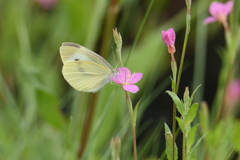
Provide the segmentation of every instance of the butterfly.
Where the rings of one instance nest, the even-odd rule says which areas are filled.
[[[77,90],[85,92],[92,92],[94,93],[99,91],[103,86],[111,81],[111,77],[114,77],[117,73],[118,72],[114,69],[112,67],[105,59],[96,53],[78,44],[70,42],[64,42],[60,48],[60,52],[61,58],[63,62],[63,66],[62,73],[65,79],[71,86]]]

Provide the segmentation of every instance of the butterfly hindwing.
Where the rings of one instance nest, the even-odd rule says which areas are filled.
[[[96,92],[100,89],[107,83],[111,80],[110,76],[111,72],[112,71],[107,68],[97,63],[90,61],[72,61],[65,64],[62,71],[64,77],[71,86],[80,91],[89,92]]]

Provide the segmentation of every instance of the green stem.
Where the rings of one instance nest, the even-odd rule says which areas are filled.
[[[108,55],[109,51],[110,38],[112,33],[112,27],[113,29],[116,22],[116,20],[119,10],[119,6],[116,0],[111,0],[111,4],[110,4],[108,13],[107,14],[106,26],[104,27],[104,31],[102,43],[100,50],[100,55],[102,55],[102,57],[106,59]]]
[[[225,97],[227,84],[231,81],[234,62],[236,55],[236,41],[235,37],[232,37],[230,30],[229,30],[225,32],[225,39],[227,43],[227,49],[228,49],[226,53],[225,52],[223,56],[222,67],[219,76],[218,87],[216,92],[216,96],[214,100],[213,107],[212,117],[211,122],[211,127],[214,127],[222,117],[225,106]]]
[[[185,159],[186,150],[185,152],[186,149],[186,137],[185,132],[186,132],[184,129],[183,136],[183,144],[182,148],[183,146],[182,153],[182,160],[186,160]]]
[[[137,160],[137,151],[136,140],[135,127],[134,116],[132,107],[132,103],[127,91],[125,91],[126,96],[127,104],[129,111],[131,119],[132,130],[133,136],[133,140],[134,154],[134,160]]]
[[[61,159],[64,160],[64,159],[67,149],[69,141],[70,128],[72,121],[72,117],[71,115],[70,119],[67,132],[65,143],[63,152],[62,157]]]
[[[190,19],[191,21],[190,13],[190,9],[191,5],[187,6],[186,24],[186,30],[184,42],[182,53],[181,59],[180,66],[178,74],[177,82],[175,90],[175,94],[177,95],[179,87],[181,76],[183,65],[186,49],[188,38],[190,30]],[[175,147],[174,149],[175,136],[176,120],[176,105],[174,102],[173,107],[173,125],[172,129],[173,135],[173,160],[176,160],[174,159],[175,157]]]
[[[141,33],[146,21],[152,7],[154,0],[151,0],[151,1],[145,14],[142,22],[139,29],[135,39],[134,40],[132,47],[129,53],[128,54],[124,65],[126,66],[128,63],[129,57],[135,47],[137,42],[138,42],[139,37]]]
[[[175,132],[176,124],[176,105],[174,102],[173,107],[173,124],[172,128],[173,136],[173,160],[175,160],[175,149],[174,144],[175,146],[175,134],[176,130]]]

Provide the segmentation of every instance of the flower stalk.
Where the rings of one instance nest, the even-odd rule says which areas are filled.
[[[179,87],[182,71],[184,59],[185,57],[186,48],[189,34],[190,30],[191,15],[190,14],[191,4],[191,0],[186,0],[187,4],[186,3],[187,7],[186,22],[186,29],[184,43],[182,53],[180,65],[178,75],[176,87],[175,92],[176,96],[177,95]],[[185,137],[183,137],[183,150],[184,154],[181,156],[183,156],[182,159],[185,160]],[[173,124],[173,136],[175,142],[175,134],[176,122],[176,118]],[[174,115],[172,116],[176,117],[176,103],[174,103],[173,108],[173,113]],[[173,157],[174,155],[174,146],[173,148]]]
[[[133,136],[133,140],[134,156],[134,160],[137,160],[137,152],[136,139],[135,126],[136,122],[135,124],[135,118],[132,106],[132,104],[131,100],[127,91],[125,91],[127,104],[129,110],[131,121],[132,130]]]
[[[123,67],[122,59],[121,58],[122,40],[121,34],[117,32],[117,28],[116,27],[113,31],[113,34],[114,40],[116,44],[116,51],[117,57],[121,65],[121,68],[117,69],[119,70],[119,72],[115,77],[111,77],[114,82],[122,85],[122,87],[125,91],[127,106],[130,114],[132,130],[133,138],[134,159],[135,160],[137,160],[137,154],[136,135],[135,127],[136,125],[136,121],[138,106],[140,102],[140,100],[135,107],[135,108],[133,111],[132,102],[128,93],[128,91],[134,93],[138,92],[139,88],[135,85],[132,85],[135,83],[139,81],[142,77],[142,73],[133,73],[131,76],[131,72],[127,68]]]

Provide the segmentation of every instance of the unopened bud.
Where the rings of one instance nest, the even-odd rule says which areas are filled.
[[[113,28],[113,34],[114,40],[117,46],[117,48],[120,48],[121,50],[122,46],[122,38],[120,34],[120,32],[119,34],[116,27],[114,30]]]
[[[165,136],[166,142],[170,149],[171,150],[172,150],[173,142],[173,136],[171,132],[167,132]]]
[[[199,113],[199,120],[201,124],[201,129],[202,133],[207,133],[205,132],[209,131],[209,121],[210,123],[209,116],[209,108],[207,102],[203,101],[201,103],[201,107]]]
[[[119,157],[120,152],[121,148],[121,140],[119,135],[118,137],[117,135],[115,148],[116,150],[115,149],[116,157]]]
[[[114,137],[111,138],[110,146],[111,150],[114,150],[115,142],[114,141]]]
[[[189,101],[190,97],[189,96],[189,91],[188,87],[185,88],[184,97],[184,102],[185,102]]]
[[[191,5],[191,1],[193,0],[186,0],[186,5],[189,6]]]

